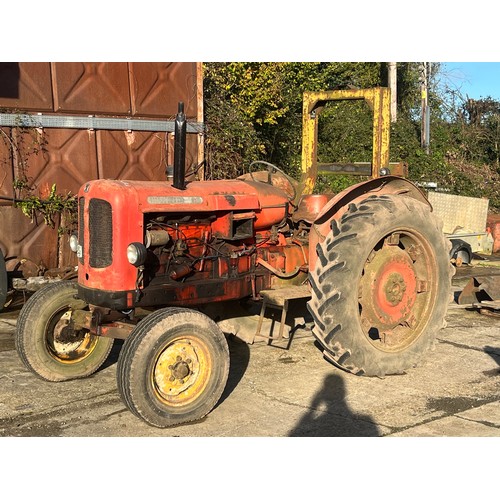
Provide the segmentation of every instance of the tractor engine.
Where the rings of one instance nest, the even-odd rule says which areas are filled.
[[[284,282],[295,284],[305,282],[307,277],[308,233],[304,226],[292,222],[289,198],[283,190],[265,182],[246,180],[192,182],[184,189],[180,190],[164,182],[95,180],[83,185],[79,193],[79,231],[75,242],[79,261],[78,272],[78,296],[92,305],[117,311],[125,311],[138,307],[154,307],[172,305],[191,306],[211,302],[252,297],[256,298],[260,290],[270,288]]]

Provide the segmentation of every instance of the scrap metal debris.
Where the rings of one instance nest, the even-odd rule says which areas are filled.
[[[472,277],[461,292],[458,298],[458,307],[464,308],[479,309],[479,312],[489,315],[500,316],[500,275]]]

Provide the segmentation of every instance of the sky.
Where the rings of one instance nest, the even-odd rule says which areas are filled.
[[[442,64],[441,79],[453,88],[459,90],[462,96],[477,99],[485,98],[489,96],[495,100],[500,101],[500,62],[447,62]]]

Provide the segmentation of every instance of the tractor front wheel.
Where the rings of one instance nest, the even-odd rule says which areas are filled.
[[[338,366],[350,372],[361,375],[374,376],[402,373],[417,363],[432,344],[436,333],[442,326],[451,294],[452,267],[449,260],[449,243],[443,235],[440,223],[425,204],[409,197],[393,195],[370,196],[369,198],[351,205],[338,221],[332,220],[330,234],[317,247],[318,261],[310,276],[313,297],[307,306],[315,320],[314,334],[323,347],[325,356]]]
[[[165,308],[149,315],[137,325],[125,342],[119,356],[117,371],[117,385],[123,401],[131,412],[151,425],[162,428],[199,420],[212,410],[221,396],[227,381],[229,370],[229,350],[224,334],[212,320],[198,311],[178,308]]]
[[[55,382],[86,377],[92,374],[105,362],[113,345],[113,339],[93,335],[87,330],[74,328],[72,317],[73,311],[85,309],[87,305],[84,301],[76,297],[77,287],[76,282],[60,281],[45,286],[31,296],[21,310],[17,322],[15,337],[15,345],[19,356],[27,368],[40,377],[46,380]]]

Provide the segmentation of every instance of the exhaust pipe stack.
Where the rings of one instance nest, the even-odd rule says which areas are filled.
[[[180,190],[186,189],[185,176],[186,146],[186,135],[187,121],[184,112],[184,102],[178,102],[178,112],[175,119],[174,140],[174,156],[173,179],[173,187]]]

